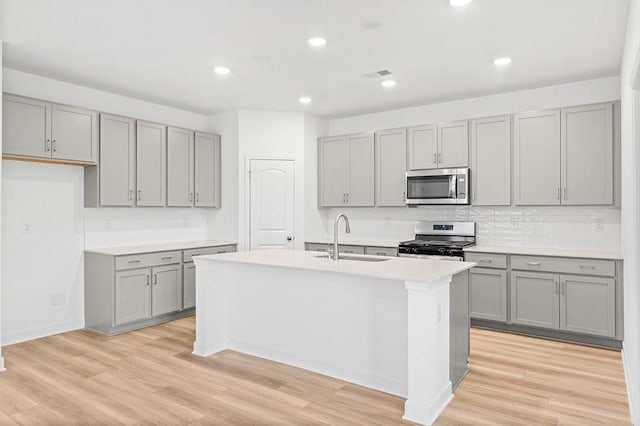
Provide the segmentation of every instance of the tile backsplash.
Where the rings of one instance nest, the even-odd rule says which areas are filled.
[[[620,209],[613,207],[580,207],[558,206],[526,207],[426,206],[422,206],[415,208],[400,208],[330,209],[328,229],[333,230],[333,220],[338,213],[346,212],[350,221],[352,233],[349,237],[353,238],[382,239],[412,239],[414,234],[413,230],[414,222],[420,220],[475,221],[477,225],[477,241],[479,245],[554,247],[608,250],[621,250],[621,228]]]

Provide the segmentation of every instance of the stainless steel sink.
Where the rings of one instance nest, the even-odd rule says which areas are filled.
[[[390,258],[371,257],[365,256],[349,255],[343,254],[339,254],[339,260],[350,260],[354,261],[375,262],[381,262],[390,260]],[[331,259],[331,257],[327,254],[323,255],[313,256],[316,258]]]

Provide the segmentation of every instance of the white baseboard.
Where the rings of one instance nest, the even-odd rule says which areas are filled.
[[[39,327],[35,328],[4,333],[2,335],[2,346],[14,344],[26,341],[58,334],[84,328],[84,319],[81,320],[69,321],[62,323],[48,325],[44,327]]]
[[[640,385],[637,381],[633,371],[632,372],[630,366],[633,365],[627,358],[627,353],[624,349],[620,352],[622,353],[623,368],[625,376],[625,382],[627,390],[628,399],[631,421],[633,425],[640,425],[640,401],[636,392],[636,391]]]

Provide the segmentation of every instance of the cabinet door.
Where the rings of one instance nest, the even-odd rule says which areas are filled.
[[[511,273],[511,322],[515,324],[520,324],[545,328],[555,329],[559,329],[559,276],[555,274],[535,273],[515,271]]]
[[[190,262],[183,265],[183,309],[191,308],[195,306],[195,274],[196,268],[194,263]]]
[[[347,148],[347,140],[345,136],[318,138],[318,201],[319,207],[324,207],[343,206],[346,202],[346,186]]]
[[[168,127],[167,132],[167,206],[192,206],[194,201],[194,132],[183,129]]]
[[[208,134],[197,132],[195,135],[195,207],[220,207],[221,199],[221,152],[220,137],[217,135]]]
[[[100,114],[100,148],[99,171],[100,206],[132,206],[134,202],[135,144],[135,120],[127,118],[105,114]]]
[[[514,187],[515,205],[554,205],[560,203],[560,110],[537,112],[518,114],[514,116],[515,127],[514,160]]]
[[[505,322],[507,321],[507,276],[505,270],[482,268],[472,268],[469,274],[470,286],[470,314],[472,318],[477,318]]]
[[[375,172],[375,181],[376,199],[375,204],[378,206],[406,206],[406,200],[405,174],[406,170],[406,129],[398,129],[381,131],[376,133]]]
[[[560,275],[561,286],[560,309],[560,330],[610,337],[615,337],[615,280],[607,278]]]
[[[563,109],[561,125],[562,204],[575,205],[609,205],[613,203],[613,112],[611,103]]]
[[[146,319],[151,317],[150,296],[150,276],[149,269],[136,269],[117,273],[116,272],[115,294],[115,325],[125,324],[124,323]]]
[[[347,205],[352,206],[374,206],[374,182],[375,178],[374,149],[374,133],[367,133],[365,134],[352,135],[347,138],[348,142],[347,192]]]
[[[152,316],[155,316],[177,311],[182,309],[182,269],[180,264],[152,268]]]
[[[45,158],[50,158],[51,154],[51,104],[36,100],[11,95],[3,94],[3,138],[2,142],[3,154]]]
[[[149,122],[137,121],[136,156],[137,206],[164,206],[166,198],[166,126]]]
[[[477,205],[510,205],[510,191],[511,137],[510,116],[502,116],[471,121],[471,181],[473,190],[472,195],[472,204]]]
[[[437,124],[438,148],[438,168],[444,168],[467,167],[469,164],[469,150],[468,121],[461,121],[459,122]]]
[[[52,104],[52,158],[57,159],[95,163],[97,162],[98,139],[98,113],[94,111],[61,105]]]
[[[427,125],[423,126],[413,127],[407,130],[407,143],[408,167],[410,170],[423,169],[433,169],[438,167],[437,160],[437,133],[435,125]]]

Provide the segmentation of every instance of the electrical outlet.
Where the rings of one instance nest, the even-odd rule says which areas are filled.
[[[32,227],[30,223],[23,223],[22,226],[22,233],[31,233],[32,229]]]
[[[594,228],[596,232],[603,232],[604,230],[604,220],[600,218],[596,218],[598,219],[594,219]]]
[[[520,225],[520,219],[516,217],[515,217],[511,219],[511,223],[512,229],[519,229]]]
[[[103,225],[103,229],[106,231],[108,231],[112,229],[112,223],[110,219],[108,219],[104,221]]]

